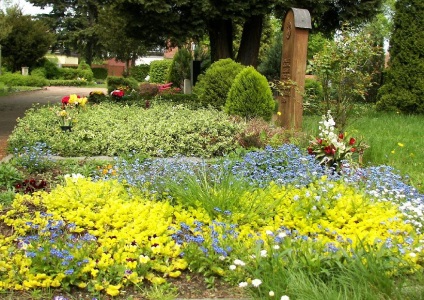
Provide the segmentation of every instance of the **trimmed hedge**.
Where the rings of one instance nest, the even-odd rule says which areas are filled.
[[[85,86],[89,84],[91,82],[84,80],[64,80],[58,79],[56,80],[49,80],[49,85],[52,86]]]
[[[150,79],[149,81],[153,83],[164,83],[166,82],[170,66],[171,66],[172,60],[157,60],[151,62],[149,71]]]
[[[42,87],[47,85],[48,83],[46,79],[40,76],[31,76],[33,75],[23,76],[22,74],[16,73],[3,73],[0,77],[0,82],[2,82],[7,86],[25,86]]]
[[[131,67],[129,71],[130,77],[132,77],[138,81],[140,82],[144,82],[148,74],[149,74],[150,66],[149,64],[142,64],[140,65]]]

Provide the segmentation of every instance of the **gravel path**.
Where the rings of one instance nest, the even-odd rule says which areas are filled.
[[[23,117],[26,110],[30,108],[37,103],[42,104],[55,103],[60,102],[63,96],[73,94],[77,94],[81,96],[88,96],[89,93],[94,90],[99,90],[106,92],[107,88],[92,88],[70,87],[46,87],[39,90],[22,92],[0,97],[0,160],[6,157],[7,140],[17,123],[17,118]]]

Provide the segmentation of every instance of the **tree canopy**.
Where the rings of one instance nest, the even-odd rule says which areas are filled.
[[[339,27],[346,21],[360,23],[373,17],[378,11],[382,0],[323,0],[318,2],[314,0],[259,0],[148,0],[119,0],[115,1],[101,0],[86,0],[83,6],[80,1],[74,0],[59,1],[55,0],[28,0],[33,4],[41,7],[49,5],[53,7],[51,17],[60,20],[62,28],[66,28],[68,36],[73,34],[79,42],[79,46],[94,54],[95,45],[99,45],[95,28],[97,23],[100,10],[106,7],[112,7],[117,16],[123,17],[127,20],[125,28],[126,35],[147,44],[165,45],[170,41],[177,44],[192,40],[196,41],[205,35],[209,37],[212,62],[224,58],[232,58],[245,65],[257,66],[259,52],[265,19],[274,14],[282,19],[290,7],[306,8],[310,11],[312,18],[313,30],[329,34]],[[241,24],[242,31],[238,50],[233,51],[234,32],[235,24]],[[119,18],[112,18],[115,22],[119,22]],[[87,51],[86,60],[90,58]]]
[[[54,35],[49,32],[49,28],[41,21],[37,20],[32,20],[31,16],[27,16],[23,15],[21,9],[16,6],[7,9],[4,18],[9,27],[9,33],[3,38],[2,45],[2,56],[4,57],[4,61],[11,71],[15,71],[20,70],[22,66],[30,67],[34,66],[38,59],[42,58],[46,53],[54,40]]]

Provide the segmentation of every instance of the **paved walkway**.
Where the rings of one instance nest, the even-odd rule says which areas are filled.
[[[103,88],[92,88],[70,87],[47,87],[35,91],[21,92],[6,96],[0,97],[0,160],[6,156],[7,140],[17,123],[17,119],[22,117],[25,115],[25,111],[37,103],[43,104],[54,103],[59,103],[64,95],[77,94],[81,96],[88,96],[91,91],[96,90],[101,90],[106,93],[107,89]]]

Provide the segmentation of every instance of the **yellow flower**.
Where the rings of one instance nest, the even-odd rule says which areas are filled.
[[[76,94],[71,94],[69,100],[69,104],[73,104],[77,102],[78,100],[78,98]]]
[[[121,287],[121,285],[119,284],[117,285],[109,285],[106,290],[106,293],[112,296],[117,296],[119,294],[119,290]]]
[[[278,116],[281,116],[281,112],[279,110],[277,113]]]
[[[404,147],[404,144],[399,142],[398,145],[400,147]]]

